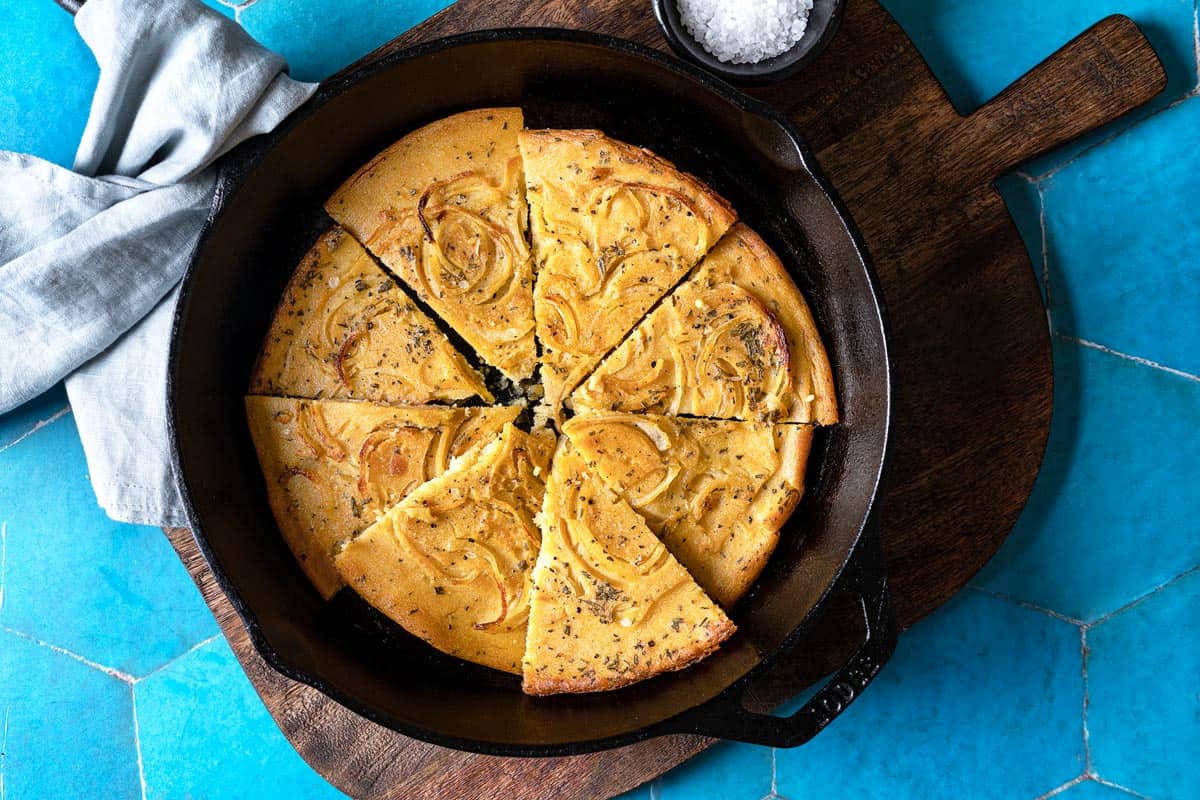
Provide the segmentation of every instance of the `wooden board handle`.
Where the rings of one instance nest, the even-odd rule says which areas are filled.
[[[1166,87],[1167,75],[1157,53],[1136,24],[1130,18],[1116,14],[1097,23],[1002,92],[975,113],[964,119],[957,133],[960,142],[973,143],[983,150],[974,154],[978,168],[989,172],[985,177],[993,179],[1015,167],[1114,120],[1159,94]]]

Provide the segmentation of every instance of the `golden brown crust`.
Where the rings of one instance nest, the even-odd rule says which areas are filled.
[[[663,672],[680,669],[713,651],[735,629],[724,613],[702,590],[652,533],[638,514],[591,472],[582,456],[564,438],[555,454],[541,516],[542,544],[533,573],[529,628],[523,662],[524,689],[532,694],[560,691],[597,691],[625,685]]]
[[[378,515],[427,480],[444,473],[452,460],[483,441],[490,441],[520,413],[518,408],[389,407],[354,401],[318,401],[248,395],[245,399],[247,420],[266,483],[269,502],[282,535],[310,580],[326,600],[344,584],[333,563],[333,553],[341,543],[374,522]]]
[[[704,638],[698,639],[679,651],[677,665],[653,670],[644,665],[619,678],[598,677],[567,679],[534,676],[523,680],[522,689],[526,694],[541,696],[563,693],[603,692],[618,689],[663,673],[684,669],[712,654],[731,636],[736,632],[736,626],[728,619],[714,621],[707,629]]]
[[[477,396],[490,402],[493,398],[480,377],[437,327],[346,232],[336,225],[322,235],[301,261],[289,282],[265,338],[251,378],[249,393],[310,398],[356,399],[411,404],[465,400]]]
[[[750,228],[741,224],[734,226],[691,275],[615,349],[575,392],[569,403],[576,411],[618,411],[681,414],[712,418],[831,424],[837,422],[837,407],[829,361],[807,304],[775,254]]]
[[[525,167],[537,277],[534,293],[537,334],[543,350],[541,375],[551,413],[557,415],[561,400],[674,284],[714,245],[736,217],[727,203],[703,183],[650,152],[610,138],[598,131],[539,130],[522,132],[519,138]]]
[[[541,539],[534,518],[541,505],[544,485],[538,473],[545,469],[546,443],[507,424],[495,440],[483,443],[453,462],[448,471],[412,492],[336,554],[335,565],[349,586],[389,618],[442,652],[503,671],[520,672],[529,612],[529,579]]]
[[[579,414],[563,425],[563,432],[596,472],[635,509],[708,594],[728,609],[754,582],[777,545],[780,529],[801,498],[805,465],[812,436],[811,427],[740,421],[720,421],[618,413]]]
[[[528,220],[521,160],[516,137],[524,122],[519,107],[472,110],[441,119],[402,137],[348,179],[326,203],[326,210],[370,249],[424,301],[456,329],[480,356],[514,380],[529,378],[536,368],[532,287],[532,262],[526,239]]]

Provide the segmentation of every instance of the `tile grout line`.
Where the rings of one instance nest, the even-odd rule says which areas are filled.
[[[1191,94],[1194,96],[1200,95],[1200,0],[1194,0],[1193,9],[1193,43],[1197,83]]]
[[[770,796],[777,796],[777,748],[772,747],[770,751],[771,776],[770,787]]]
[[[661,800],[661,795],[659,789],[659,784],[661,779],[661,775],[652,780],[649,785],[649,796],[650,800]]]
[[[1073,787],[1082,783],[1087,779],[1086,775],[1080,775],[1061,785],[1050,790],[1050,791],[1038,796],[1035,800],[1047,800],[1062,793]]]
[[[970,589],[1006,602],[1012,603],[1020,607],[1037,612],[1066,623],[1079,627],[1086,627],[1088,623],[1053,610],[983,587],[973,584],[968,584],[966,588]]]
[[[1188,569],[1144,593],[1118,608],[1105,614],[1093,621],[1084,624],[1085,628],[1096,627],[1144,602],[1153,596],[1168,588],[1177,582],[1195,573],[1200,572],[1200,565]]]
[[[52,424],[67,414],[72,410],[69,405],[56,412],[50,417],[44,420],[40,420],[30,429],[15,439],[6,444],[0,448],[0,454],[20,443],[34,434],[43,428]]]
[[[1090,778],[1099,784],[1122,792],[1141,800],[1149,800],[1146,796],[1139,793],[1127,787],[1104,779],[1094,775]]]
[[[147,785],[146,781],[138,715],[136,695],[136,685],[132,683],[129,685],[131,700],[136,757],[141,793],[141,800],[147,800]]]
[[[1054,330],[1051,307],[1052,301],[1050,278],[1046,216],[1046,204],[1045,191],[1042,183],[1039,179],[1034,184],[1039,199],[1039,222],[1041,241],[1042,271],[1046,320],[1049,333],[1053,336]]]
[[[1108,144],[1130,132],[1134,129],[1163,113],[1171,110],[1187,101],[1200,96],[1200,85],[1194,88],[1166,105],[1147,114],[1114,131],[1103,139],[1088,146],[1061,163],[1055,165],[1046,171],[1034,177],[1039,181],[1047,180],[1090,153]],[[1127,113],[1136,113],[1135,109]]]
[[[1095,342],[1078,337],[1062,334],[1055,335],[1062,340],[1093,349],[1155,369],[1195,382],[1200,382],[1200,376],[1189,373],[1142,357],[1121,352]]]
[[[199,642],[143,675],[138,677],[132,677],[130,682],[135,684],[144,681],[169,667],[181,659],[193,653],[221,637],[222,633],[217,633]]]
[[[1087,627],[1081,627],[1080,631],[1081,647],[1081,673],[1083,685],[1082,720],[1082,736],[1084,752],[1084,775],[1088,777],[1094,777],[1090,739],[1089,720],[1090,692],[1088,676],[1088,663],[1090,652],[1087,641]]]
[[[51,644],[35,637],[7,626],[0,625],[0,630],[62,655],[66,656],[76,661],[101,672],[125,683],[132,684],[136,679],[117,669],[100,664],[59,646]]]

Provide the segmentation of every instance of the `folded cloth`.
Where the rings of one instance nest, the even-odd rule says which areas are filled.
[[[215,159],[245,139],[272,129],[317,88],[288,78],[284,59],[258,45],[236,24],[195,0],[89,0],[76,16],[76,27],[100,64],[100,77],[73,172],[30,156],[0,151],[0,414],[49,389],[64,376],[99,504],[116,520],[175,526],[186,522],[170,462],[165,409],[166,366],[170,326],[180,281],[212,202]]]

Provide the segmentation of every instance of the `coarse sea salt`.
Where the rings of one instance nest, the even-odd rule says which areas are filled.
[[[701,46],[720,61],[737,64],[756,63],[783,53],[795,45],[804,35],[814,0],[677,0],[682,24]]]

